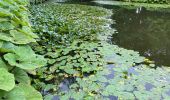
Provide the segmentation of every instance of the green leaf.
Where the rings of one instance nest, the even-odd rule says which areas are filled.
[[[6,92],[7,91],[0,90],[0,100],[5,96]]]
[[[4,69],[8,70],[9,66],[7,66],[4,62],[0,56],[0,68],[4,68]]]
[[[0,18],[0,22],[8,21],[8,19],[6,18]]]
[[[20,47],[16,47],[14,53],[9,53],[4,55],[4,58],[11,66],[15,66],[21,68],[21,69],[30,70],[37,69],[35,68],[41,67],[45,65],[47,61],[45,60],[43,56],[38,55],[37,56],[34,52],[29,46],[18,46]]]
[[[36,42],[36,40],[29,36],[23,33],[16,30],[12,30],[11,29],[10,34],[13,38],[13,40],[11,42],[18,44],[27,44],[31,42]]]
[[[19,87],[23,89],[21,90],[23,90],[25,94],[26,100],[42,100],[42,97],[40,93],[31,86],[26,84],[19,84]]]
[[[17,86],[15,88],[8,92],[6,92],[4,96],[5,100],[28,100],[25,98],[25,94],[23,90],[23,89]]]
[[[107,77],[102,76],[98,76],[97,79],[101,82],[106,82],[109,81],[105,78]]]
[[[4,42],[0,40],[0,49],[2,47],[3,43]]]
[[[3,22],[0,22],[0,30],[9,30],[14,29],[14,26],[9,22],[5,22],[7,21]]]
[[[0,40],[8,41],[12,41],[12,38],[10,34],[6,33],[0,33]]]
[[[10,73],[5,69],[4,68],[0,68],[0,74],[1,72],[0,77],[0,89],[7,91],[9,91],[13,89],[15,85],[15,82],[14,75]]]
[[[9,12],[9,10],[1,8],[0,9],[0,15],[1,17],[12,16],[12,13]]]
[[[53,99],[53,95],[49,94],[48,96],[47,94],[44,98],[44,100],[52,100]]]
[[[26,6],[28,4],[28,0],[14,0],[19,4],[23,4],[21,5]]]
[[[0,52],[4,53],[9,52],[13,52],[15,47],[15,45],[9,42],[1,41],[0,42]]]
[[[28,75],[24,70],[19,68],[15,68],[12,73],[14,74],[15,78],[15,80],[21,83],[30,84],[30,79]]]
[[[22,29],[21,31],[20,29],[20,31],[33,38],[38,38],[38,36],[32,32],[31,28],[27,26],[23,26]]]
[[[108,85],[105,90],[110,93],[114,93],[114,92],[116,89],[117,88],[113,85]]]

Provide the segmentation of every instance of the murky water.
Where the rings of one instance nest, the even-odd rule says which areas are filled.
[[[144,8],[140,11],[136,9],[131,10],[123,8],[119,9],[114,11],[114,15],[112,17],[116,22],[116,24],[112,25],[112,27],[117,29],[118,34],[113,35],[112,41],[113,43],[118,45],[127,49],[131,49],[137,51],[139,51],[140,54],[151,59],[151,60],[155,61],[155,63],[159,65],[163,65],[170,66],[170,13],[163,12],[149,11],[148,11],[145,9]]]
[[[145,9],[147,8],[129,9],[123,8],[116,6],[111,5],[99,4],[92,2],[73,2],[71,3],[78,4],[89,5],[94,6],[98,6],[103,7],[108,9],[112,9],[112,10],[114,14],[111,18],[116,21],[116,24],[111,25],[111,27],[116,29],[118,34],[114,34],[111,39],[112,43],[124,48],[127,49],[138,51],[141,55],[146,57],[154,61],[158,65],[170,66],[170,12],[167,11],[169,10],[155,11],[149,11]]]

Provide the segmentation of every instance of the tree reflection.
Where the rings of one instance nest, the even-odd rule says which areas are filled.
[[[170,13],[162,12],[155,12],[151,11],[141,10],[140,13],[136,13],[136,10],[129,10],[122,8],[114,12],[115,13],[112,17],[115,21],[116,19],[116,24],[115,24],[111,26],[117,28],[118,34],[113,35],[113,37],[112,41],[120,46],[128,49],[132,49],[140,52],[140,54],[150,58],[150,59],[154,60],[157,64],[162,65],[170,65],[170,61],[169,63],[170,57]]]

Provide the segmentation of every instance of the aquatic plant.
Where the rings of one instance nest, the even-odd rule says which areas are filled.
[[[97,48],[101,46],[98,42],[102,37],[97,36],[100,34],[104,36],[106,33],[111,34],[115,31],[108,27],[108,24],[113,22],[103,17],[112,13],[105,9],[97,7],[90,7],[79,5],[74,5],[68,4],[70,5],[54,4],[46,4],[44,5],[40,5],[31,7],[30,10],[32,15],[31,18],[32,24],[34,31],[40,38],[37,42],[32,44],[32,47],[36,53],[44,55],[48,62],[47,66],[36,70],[37,74],[33,76],[34,85],[38,90],[42,90],[49,86],[48,83],[53,87],[58,85],[60,81],[67,77],[82,77],[89,74],[95,73],[99,70],[102,70],[102,66],[105,64],[102,53]],[[52,90],[55,91],[55,89]]]
[[[160,68],[156,66],[153,62],[146,58],[139,55],[139,52],[131,50],[127,50],[115,45],[112,45],[106,42],[109,35],[113,34],[115,30],[108,27],[111,22],[105,17],[110,15],[110,11],[102,8],[96,7],[78,5],[68,4],[53,4],[49,3],[49,4],[33,6],[31,9],[31,13],[32,15],[31,19],[34,31],[40,38],[37,43],[33,43],[32,47],[35,52],[39,54],[44,55],[48,62],[47,66],[39,68],[32,75],[32,84],[35,88],[41,92],[45,100],[48,100],[58,98],[62,100],[67,100],[71,99],[78,100],[93,100],[97,99],[101,100],[118,99],[122,100],[127,99],[137,99],[142,100],[153,99],[169,99],[169,82],[169,69],[164,67]],[[101,14],[98,12],[102,12]]]

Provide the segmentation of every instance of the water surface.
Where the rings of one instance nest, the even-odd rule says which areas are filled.
[[[143,8],[140,12],[136,9],[131,9],[131,10],[123,8],[119,8],[121,9],[113,10],[114,14],[112,17],[116,22],[116,24],[113,24],[112,27],[117,29],[118,34],[113,35],[112,42],[114,44],[118,45],[127,49],[131,49],[139,52],[140,54],[153,60],[159,65],[163,65],[170,66],[170,13],[163,12],[149,11]]]
[[[113,16],[110,18],[112,19],[117,23],[110,26],[117,30],[117,34],[112,35],[111,43],[115,44],[126,49],[134,50],[137,51],[143,56],[147,57],[152,60],[158,65],[170,66],[170,14],[168,10],[169,9],[164,9],[157,11],[149,11],[145,8],[140,9],[138,8],[132,9],[128,9],[123,7],[105,4],[100,4],[93,2],[70,2],[74,4],[79,4],[95,6],[99,6],[104,8],[111,9],[113,12]]]

